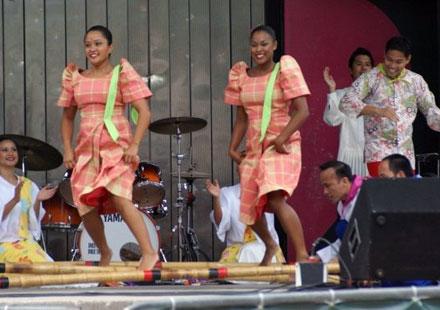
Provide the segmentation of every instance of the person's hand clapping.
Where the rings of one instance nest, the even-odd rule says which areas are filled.
[[[207,189],[211,194],[211,195],[215,197],[219,197],[220,193],[220,188],[217,178],[214,182],[214,184],[208,179],[205,184]]]
[[[13,202],[14,200],[16,204],[17,203],[20,201],[21,197],[21,190],[24,184],[24,181],[20,181],[16,187],[15,188],[15,193],[13,198]]]

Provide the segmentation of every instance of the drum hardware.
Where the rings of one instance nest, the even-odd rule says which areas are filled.
[[[18,148],[20,160],[17,162],[16,168],[21,168],[24,176],[27,176],[27,170],[36,171],[43,171],[55,169],[61,165],[63,161],[63,157],[59,151],[47,143],[37,139],[26,136],[10,134],[2,135],[0,136],[2,137],[10,139],[16,143]]]
[[[173,227],[172,232],[177,230],[178,234],[178,241],[177,245],[178,253],[178,260],[183,262],[185,253],[185,260],[198,260],[199,258],[198,254],[201,250],[198,246],[197,238],[194,230],[192,226],[192,203],[194,199],[190,202],[185,202],[185,200],[182,196],[182,178],[187,175],[188,179],[188,182],[191,183],[190,187],[191,197],[193,197],[192,192],[192,183],[198,176],[186,174],[181,171],[182,160],[186,157],[181,151],[182,134],[187,133],[201,129],[206,126],[207,122],[203,119],[191,117],[173,117],[169,118],[158,120],[150,124],[149,129],[153,132],[160,134],[176,135],[177,143],[177,153],[173,154],[173,158],[176,158],[177,166],[177,172],[172,175],[177,178],[177,194],[176,201],[174,204],[178,211],[177,220],[177,225]],[[186,205],[187,209],[188,221],[187,227],[184,227],[183,222],[183,209]]]
[[[172,118],[167,118],[156,121],[150,124],[149,129],[151,131],[160,134],[173,135],[178,133],[182,134],[192,132],[201,129],[207,125],[207,123],[204,119],[193,117],[170,117]]]
[[[72,250],[70,250],[72,256],[71,261],[79,260],[81,258],[80,255],[78,243],[79,241],[80,233],[84,230],[84,226],[82,222],[80,224],[75,231]]]
[[[168,207],[167,200],[164,199],[160,204],[153,206],[145,206],[141,207],[137,204],[135,203],[134,205],[141,210],[145,212],[154,218],[157,219],[165,217],[168,213]]]
[[[182,174],[187,175],[187,177],[183,177],[187,180],[188,191],[186,199],[187,221],[187,227],[182,229],[185,231],[183,232],[186,239],[185,242],[187,245],[188,249],[186,252],[186,261],[200,261],[202,255],[205,261],[206,260],[210,261],[208,255],[200,248],[197,236],[194,227],[194,223],[193,204],[196,198],[193,192],[193,183],[195,179],[200,177],[195,177],[195,174],[192,174],[191,168]],[[207,177],[210,177],[209,173]],[[205,176],[201,177],[205,179]]]
[[[175,205],[178,210],[178,257],[179,261],[183,261],[183,245],[184,247],[182,229],[183,231],[183,221],[182,217],[183,213],[183,202],[184,200],[182,196],[181,170],[182,161],[184,156],[181,152],[181,146],[182,134],[178,126],[177,129],[177,134],[176,139],[177,137],[178,153],[174,156],[177,160],[177,177],[178,181],[177,186],[177,196]]]
[[[210,174],[206,173],[198,172],[192,169],[189,169],[189,170],[182,172],[181,173],[181,177],[188,181],[193,181],[196,179],[202,178],[203,179],[210,178],[211,176]],[[174,177],[177,177],[177,173],[172,173],[173,178]]]

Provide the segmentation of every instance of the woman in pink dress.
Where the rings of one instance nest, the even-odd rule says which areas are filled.
[[[114,108],[111,120],[120,136],[114,142],[103,119],[113,68],[110,62],[110,55],[113,49],[111,32],[104,26],[94,26],[87,31],[84,39],[85,53],[91,67],[86,70],[81,69],[71,62],[64,71],[62,81],[62,91],[57,105],[64,108],[62,119],[62,137],[64,145],[64,163],[67,169],[73,169],[71,180],[73,197],[86,229],[101,252],[100,265],[108,265],[112,257],[112,252],[107,243],[104,232],[104,227],[100,214],[119,212],[139,243],[142,255],[139,265],[141,270],[151,269],[158,259],[157,253],[153,250],[145,223],[132,202],[132,187],[139,159],[137,155],[140,142],[149,125],[151,117],[147,101],[152,94],[140,77],[127,60],[121,59],[119,77]],[[128,102],[137,110],[139,117],[133,137],[130,131],[130,125],[125,115],[125,106]],[[74,120],[77,110],[80,110],[81,120],[75,151],[72,147]]]
[[[262,111],[266,87],[275,65],[273,58],[277,43],[273,29],[263,25],[252,30],[250,38],[250,50],[252,58],[256,66],[250,68],[243,62],[236,63],[230,71],[228,85],[225,91],[225,103],[237,106],[237,113],[229,148],[229,153],[233,160],[240,165],[241,185],[242,191],[241,195],[240,220],[251,227],[265,243],[266,249],[261,265],[268,265],[277,250],[277,245],[269,233],[263,212],[271,212],[275,213],[288,236],[292,241],[295,249],[297,261],[305,261],[308,257],[304,242],[303,230],[299,218],[294,210],[287,204],[286,199],[292,194],[298,183],[301,167],[300,134],[298,130],[306,120],[309,114],[306,98],[310,93],[304,79],[300,68],[294,58],[290,56],[282,56],[280,62],[280,70],[277,75],[273,91],[271,106],[271,119],[263,141],[260,143]],[[246,131],[246,157],[242,160],[237,149]],[[289,115],[289,109],[292,105],[294,114]]]

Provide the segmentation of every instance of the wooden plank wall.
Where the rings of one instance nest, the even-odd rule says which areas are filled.
[[[234,118],[234,110],[223,103],[223,90],[226,85],[228,72],[233,63],[240,60],[250,61],[248,49],[248,36],[251,28],[264,22],[264,0],[49,0],[2,0],[0,4],[1,9],[0,22],[0,132],[30,136],[47,142],[63,153],[60,132],[60,122],[62,110],[54,106],[60,93],[62,71],[69,62],[74,62],[84,69],[87,65],[82,44],[85,29],[96,24],[108,25],[113,34],[115,48],[111,58],[115,65],[121,57],[128,58],[140,75],[146,78],[154,95],[150,102],[153,120],[177,116],[192,116],[205,119],[208,125],[201,130],[183,136],[182,150],[187,154],[183,162],[183,171],[190,167],[190,151],[197,171],[209,173],[223,185],[229,185],[237,180],[232,162],[226,154]],[[177,260],[176,235],[169,233],[176,224],[177,210],[172,206],[176,196],[176,180],[169,175],[177,169],[173,155],[177,150],[175,137],[149,133],[144,137],[140,152],[141,160],[153,162],[161,168],[168,206],[168,216],[157,220],[164,250],[169,260]],[[196,200],[194,204],[194,224],[201,247],[211,258],[218,259],[223,246],[216,238],[208,217],[212,207],[212,201],[204,186],[204,180],[196,180],[194,186]],[[62,179],[65,169],[61,167],[47,172],[30,172],[29,176],[39,185]]]

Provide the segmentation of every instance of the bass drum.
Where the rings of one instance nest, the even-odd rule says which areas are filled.
[[[101,215],[104,225],[107,242],[113,253],[112,261],[136,261],[140,259],[140,249],[135,238],[126,224],[123,220],[121,215],[116,213],[117,214],[107,214]],[[100,253],[97,247],[86,230],[84,228],[79,237],[78,246],[81,260],[88,261],[100,261]],[[147,214],[143,211],[139,209],[139,213],[145,222],[152,245],[155,252],[159,252],[160,246],[160,239],[155,221]]]

